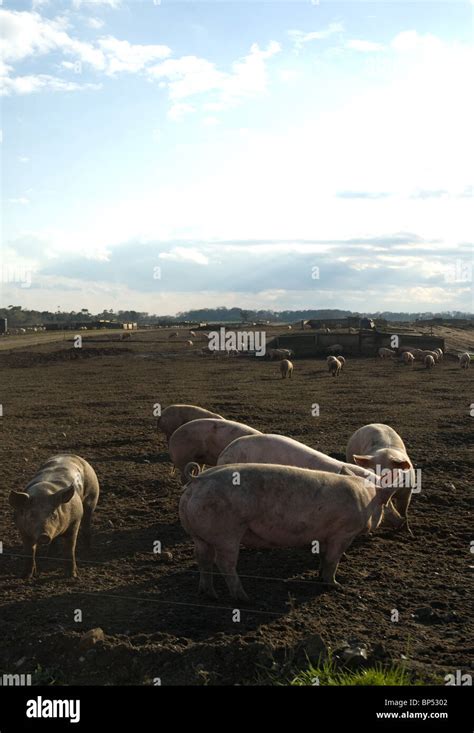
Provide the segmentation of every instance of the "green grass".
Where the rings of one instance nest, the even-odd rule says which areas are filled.
[[[405,686],[424,683],[419,680],[415,680],[402,665],[393,665],[389,667],[384,667],[380,664],[371,667],[352,670],[337,667],[330,659],[325,662],[315,667],[311,665],[305,670],[300,672],[288,682],[292,686],[312,686],[316,685],[327,686]]]
[[[398,687],[404,687],[410,685],[430,685],[441,684],[439,680],[424,680],[410,673],[403,664],[393,664],[387,667],[379,663],[372,666],[352,670],[345,667],[338,667],[330,658],[315,667],[311,664],[286,683],[296,687],[312,686],[317,685],[344,686],[348,685],[355,686],[381,686],[392,685]]]

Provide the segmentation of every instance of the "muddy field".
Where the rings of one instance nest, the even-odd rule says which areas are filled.
[[[473,666],[472,579],[474,556],[470,552],[474,479],[472,395],[473,369],[461,371],[456,362],[447,360],[430,372],[376,359],[349,359],[340,379],[331,379],[322,360],[296,360],[293,380],[280,380],[278,365],[258,359],[201,357],[179,344],[169,345],[164,331],[144,332],[121,344],[117,336],[87,336],[80,351],[68,341],[1,353],[2,451],[0,493],[0,629],[0,673],[34,673],[34,681],[62,684],[143,684],[160,678],[162,684],[245,684],[285,678],[303,664],[304,653],[321,645],[336,652],[346,643],[369,647],[371,659],[385,663],[402,660],[426,682]],[[219,601],[204,601],[197,596],[198,577],[191,543],[180,526],[177,510],[181,489],[177,478],[172,476],[164,438],[155,431],[154,403],[164,406],[176,402],[197,404],[264,431],[286,434],[341,459],[351,432],[367,422],[387,422],[403,436],[416,467],[422,469],[422,491],[412,499],[411,514],[412,537],[380,529],[374,535],[354,541],[339,569],[340,590],[327,590],[316,583],[317,561],[309,549],[240,552],[239,571],[251,600],[240,608],[240,621],[233,620],[233,607],[222,578],[216,578]],[[32,582],[19,579],[22,549],[12,521],[7,495],[11,489],[21,490],[46,458],[57,452],[75,452],[90,461],[98,473],[102,492],[95,516],[93,548],[87,552],[78,544],[79,580],[63,578],[60,547],[39,559],[40,576]],[[83,635],[99,626],[106,639],[93,646]],[[311,417],[312,403],[320,404],[320,417]],[[153,553],[153,542],[161,541],[163,554]],[[399,622],[391,621],[393,609],[399,611]]]

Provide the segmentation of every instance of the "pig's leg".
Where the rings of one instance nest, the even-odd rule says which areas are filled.
[[[408,507],[410,503],[412,494],[412,487],[403,487],[397,491],[393,498],[393,502],[396,508],[404,521],[400,526],[406,528],[410,535],[413,535],[408,523],[408,516],[407,518]]]
[[[36,573],[36,544],[33,543],[32,540],[26,537],[23,537],[23,546],[24,552],[26,556],[23,570],[22,574],[22,578],[29,579],[33,578]]]
[[[65,566],[65,574],[70,577],[76,578],[78,575],[75,554],[76,542],[80,524],[80,520],[71,525],[67,532],[63,535],[64,539],[64,556],[66,561]]]
[[[248,597],[243,588],[236,570],[239,553],[239,541],[235,544],[230,544],[223,546],[216,550],[216,563],[220,571],[224,577],[232,598],[243,601],[247,601]]]
[[[327,544],[326,550],[321,558],[321,579],[323,583],[339,586],[340,584],[336,581],[335,576],[339,562],[346,549],[351,545],[352,537],[349,539],[337,540],[330,540]]]
[[[213,583],[213,568],[215,557],[215,548],[197,537],[194,538],[195,550],[195,555],[200,571],[199,589],[198,592],[215,599],[217,596]]]
[[[96,502],[92,504],[84,504],[84,512],[82,522],[82,527],[81,531],[84,539],[84,543],[87,549],[91,549],[91,537],[92,533],[91,529],[93,512],[95,511]]]
[[[404,519],[400,515],[390,499],[384,507],[383,518],[383,523],[390,527],[394,529],[399,529],[405,524]]]

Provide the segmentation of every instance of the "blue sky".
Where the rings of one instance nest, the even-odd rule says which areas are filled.
[[[2,26],[2,156],[3,202],[1,303],[43,308],[133,308],[164,314],[211,305],[286,308],[342,307],[357,310],[473,310],[472,261],[473,80],[472,3],[211,2],[207,3],[121,0],[4,0],[0,10]],[[30,287],[17,274],[28,270]],[[319,267],[319,279],[311,278],[314,266]]]

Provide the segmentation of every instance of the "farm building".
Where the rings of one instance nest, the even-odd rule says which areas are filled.
[[[399,346],[412,346],[425,349],[432,349],[438,347],[445,350],[444,338],[426,335],[381,332],[376,330],[362,331],[356,333],[305,333],[285,334],[274,338],[266,346],[270,348],[285,348],[293,350],[295,356],[300,357],[325,356],[330,346],[336,343],[341,345],[343,354],[374,356],[380,347],[391,348],[391,337],[396,334],[399,338]]]

